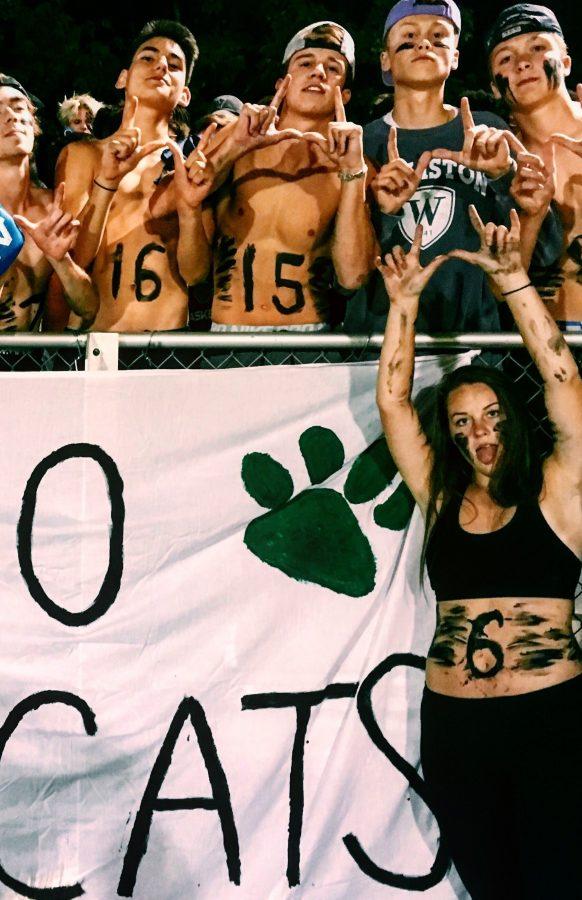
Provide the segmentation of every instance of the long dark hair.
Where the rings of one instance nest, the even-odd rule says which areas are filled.
[[[524,402],[508,377],[496,369],[483,366],[463,366],[444,376],[434,390],[430,405],[419,411],[423,427],[432,449],[433,459],[429,488],[429,498],[421,560],[421,573],[424,567],[428,540],[431,528],[438,516],[442,515],[449,503],[454,500],[460,501],[473,478],[473,469],[450,436],[447,401],[450,393],[461,386],[469,384],[485,384],[494,391],[505,419],[501,431],[503,451],[493,471],[489,486],[489,492],[493,500],[502,507],[507,508],[525,502],[536,502],[542,487],[542,461],[533,430],[533,424]],[[439,512],[436,504],[442,500]]]

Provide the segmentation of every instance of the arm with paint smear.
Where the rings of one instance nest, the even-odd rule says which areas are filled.
[[[554,320],[547,311],[538,293],[531,284],[522,263],[520,251],[520,223],[516,210],[511,210],[511,229],[482,222],[475,207],[470,207],[471,220],[480,238],[481,246],[477,252],[457,250],[448,255],[480,266],[492,280],[508,304],[525,343],[544,381],[546,406],[555,431],[556,441],[551,463],[558,467],[565,476],[569,492],[576,486],[579,492],[582,488],[582,380],[575,360]]]
[[[425,515],[428,507],[430,475],[432,467],[432,452],[411,398],[414,373],[415,327],[421,293],[434,273],[448,257],[438,255],[423,269],[419,258],[423,230],[419,224],[410,252],[405,255],[401,247],[396,247],[386,255],[383,263],[378,259],[377,266],[383,278],[390,301],[390,305],[379,366],[377,386],[377,401],[383,427],[390,451],[405,482]]]
[[[332,245],[332,257],[339,284],[348,289],[357,289],[363,285],[374,267],[378,249],[366,199],[366,182],[367,166],[364,160],[362,127],[347,121],[340,87],[335,88],[335,121],[329,124],[328,139],[328,152],[330,159],[336,163],[340,180],[340,197],[336,215]]]
[[[551,204],[555,191],[554,173],[555,169],[553,149],[548,165],[537,155],[529,153],[516,136],[507,131],[507,142],[516,155],[517,169],[509,191],[518,208],[521,231],[520,246],[522,263],[525,269],[529,269],[539,239],[542,226],[546,229],[545,238],[549,245],[548,252],[554,245],[556,254],[561,253],[561,229],[558,224],[556,215],[551,209]],[[549,221],[544,225],[547,216]]]

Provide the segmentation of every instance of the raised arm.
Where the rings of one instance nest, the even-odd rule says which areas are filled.
[[[328,138],[330,158],[337,164],[340,183],[340,197],[336,215],[332,247],[332,258],[339,283],[346,288],[355,290],[364,284],[373,268],[378,251],[368,205],[366,199],[367,167],[364,160],[362,127],[347,121],[340,86],[335,87],[335,121],[329,124]]]
[[[525,343],[543,379],[547,411],[555,431],[556,443],[551,458],[553,467],[558,467],[565,479],[564,485],[582,487],[582,381],[576,362],[555,322],[547,311],[538,293],[529,281],[520,256],[520,225],[516,210],[511,210],[511,229],[491,224],[484,225],[474,207],[470,207],[471,220],[480,237],[481,247],[476,253],[458,250],[449,255],[478,265],[489,275],[508,304]]]
[[[15,219],[22,230],[28,234],[44,254],[63,285],[67,302],[71,310],[81,320],[81,327],[86,328],[92,324],[98,310],[99,302],[88,275],[72,259],[70,253],[75,243],[80,223],[69,214],[63,211],[64,186],[62,182],[57,188],[53,201],[47,209],[46,215],[39,222],[32,222],[23,216],[15,215]]]
[[[99,160],[92,145],[85,152],[89,159],[80,158],[74,150],[82,145],[73,145],[68,155],[57,167],[57,176],[65,181],[67,208],[80,216],[81,225],[75,249],[75,259],[85,270],[94,260],[100,247],[111,205],[122,178],[136,167],[145,156],[165,146],[167,141],[157,140],[141,145],[141,132],[135,123],[138,106],[138,97],[131,97],[126,100],[120,129],[103,142]],[[90,163],[89,171],[82,166]]]
[[[390,303],[378,374],[377,399],[381,420],[390,451],[404,480],[425,515],[428,506],[430,473],[432,465],[432,453],[411,398],[414,369],[414,338],[420,295],[433,274],[448,257],[436,256],[425,269],[421,267],[419,258],[423,229],[418,225],[410,252],[406,256],[401,247],[395,247],[391,254],[387,254],[383,264],[379,260],[378,267],[385,284]]]
[[[380,210],[384,214],[382,218],[380,240],[383,241],[389,238],[401,215],[403,206],[415,194],[427,166],[431,158],[431,151],[426,151],[421,154],[414,169],[399,155],[397,135],[397,128],[393,126],[389,129],[387,143],[387,163],[381,168],[372,181],[370,186]]]
[[[217,126],[213,123],[206,129],[198,145],[185,162],[179,147],[173,142],[168,143],[174,158],[174,184],[176,205],[179,221],[179,236],[177,250],[177,259],[179,271],[186,284],[191,285],[201,282],[207,275],[210,269],[212,258],[212,213],[210,209],[204,210],[203,203],[213,188],[215,176],[212,164],[207,160],[205,152]]]
[[[555,190],[554,174],[555,170],[553,149],[552,145],[547,165],[538,155],[528,152],[516,136],[508,132],[507,139],[509,145],[516,155],[517,168],[509,192],[518,207],[521,232],[520,245],[522,262],[525,269],[529,269],[544,221],[548,215]],[[552,212],[547,224],[554,236],[545,251],[561,253],[561,229],[552,223]]]

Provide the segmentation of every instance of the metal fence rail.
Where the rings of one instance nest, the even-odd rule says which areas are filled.
[[[139,334],[86,334],[38,335],[22,333],[0,336],[0,372],[45,371],[104,371],[154,369],[218,369],[289,364],[377,361],[384,335],[263,333],[257,334],[163,333]],[[481,351],[481,361],[504,370],[519,387],[543,441],[551,441],[551,432],[544,407],[541,380],[520,336],[515,333],[472,334],[416,335],[416,348],[419,353],[441,354],[469,350]],[[565,336],[582,369],[582,335]]]

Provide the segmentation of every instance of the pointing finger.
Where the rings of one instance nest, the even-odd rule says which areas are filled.
[[[287,91],[292,79],[291,75],[288,73],[282,81],[273,98],[270,105],[271,106],[278,110],[282,103],[286,95]]]
[[[470,218],[474,228],[481,237],[485,232],[485,226],[475,206],[471,204],[468,209]]]
[[[428,265],[424,267],[424,275],[430,278],[439,267],[450,258],[447,254],[440,254],[433,259]]]
[[[516,209],[513,206],[510,210],[510,222],[511,224],[510,235],[518,240],[520,236],[520,221],[518,213]]]
[[[469,101],[467,97],[462,97],[460,105],[461,116],[463,125],[463,129],[466,131],[471,128],[475,127],[474,121],[470,107]]]
[[[179,146],[172,140],[167,140],[166,145],[171,152],[174,160],[175,169],[184,168],[185,166],[182,152]]]
[[[557,144],[579,155],[582,153],[582,142],[565,134],[557,133],[551,134],[550,140],[552,143]]]
[[[158,140],[154,140],[146,143],[140,150],[136,152],[135,156],[136,162],[140,160],[151,153],[168,146],[168,141]]]
[[[196,148],[196,149],[200,151],[204,151],[208,145],[208,144],[218,127],[217,123],[213,122],[205,129],[200,138],[200,140]]]
[[[21,230],[31,235],[33,235],[36,228],[35,224],[22,215],[14,214],[13,217],[14,220]]]
[[[391,162],[395,160],[399,157],[397,142],[397,130],[395,126],[391,126],[389,131],[388,138],[388,161]]]
[[[514,151],[517,154],[528,152],[523,144],[517,137],[514,133],[509,130],[504,130],[503,134],[508,144],[510,149]]]
[[[420,253],[422,241],[423,233],[423,228],[422,224],[418,223],[415,230],[414,240],[413,241],[410,252],[417,255]]]
[[[139,103],[138,98],[132,95],[133,96],[128,97],[125,103],[122,116],[121,130],[135,127],[135,120]]]
[[[418,179],[420,180],[425,170],[432,157],[430,151],[425,151],[420,157],[415,168],[415,172]]]
[[[340,122],[347,122],[346,116],[345,109],[343,102],[342,94],[341,89],[337,84],[334,90],[335,112],[335,121]]]
[[[547,159],[547,169],[549,177],[552,179],[554,178],[556,169],[556,149],[554,143],[550,141],[549,159]]]
[[[53,205],[62,208],[64,200],[65,186],[63,181],[57,187],[54,194],[53,199]]]
[[[453,151],[446,148],[438,148],[431,151],[428,151],[433,159],[440,159],[451,160],[460,164],[463,162],[463,151]]]

